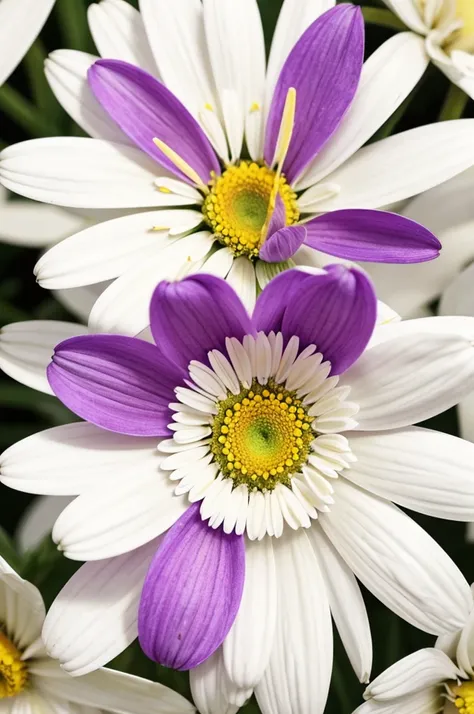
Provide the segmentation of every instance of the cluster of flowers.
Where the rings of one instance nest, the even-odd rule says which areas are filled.
[[[84,562],[46,613],[40,593],[0,559],[0,714],[108,711],[127,714],[194,712],[192,703],[160,684],[103,667],[137,639],[148,658],[175,670],[189,670],[193,700],[200,714],[234,714],[254,693],[262,714],[323,713],[332,673],[332,617],[357,677],[368,684],[372,665],[371,629],[358,581],[400,617],[438,638],[435,648],[415,652],[370,683],[358,714],[474,714],[474,599],[465,577],[441,547],[399,507],[450,520],[474,521],[474,443],[414,425],[456,405],[474,389],[474,324],[470,267],[445,291],[443,314],[401,321],[391,304],[410,316],[439,293],[474,252],[468,240],[438,259],[441,245],[433,232],[415,220],[421,213],[435,232],[454,210],[462,227],[463,212],[444,200],[455,193],[467,204],[474,163],[474,119],[439,122],[366,144],[415,88],[431,59],[465,92],[474,94],[474,11],[470,0],[392,0],[386,3],[412,31],[396,34],[364,61],[364,20],[358,7],[326,0],[284,0],[267,64],[257,0],[141,0],[139,12],[124,0],[104,0],[89,7],[90,29],[102,59],[72,49],[52,52],[45,73],[60,104],[91,137],[38,138],[8,147],[0,154],[0,180],[4,188],[50,206],[3,202],[1,235],[10,240],[31,235],[36,244],[57,243],[43,254],[34,271],[41,286],[55,291],[89,325],[61,322],[24,322],[5,326],[0,336],[0,366],[10,377],[56,397],[83,420],[36,434],[10,447],[0,458],[0,481],[7,487],[34,494],[74,497],[55,521],[52,537],[66,557]],[[21,5],[30,6],[28,44],[54,2],[2,0],[6,44]],[[420,193],[403,216],[386,208]],[[8,68],[0,63],[1,81],[20,59],[17,44]],[[74,216],[56,206],[80,209]]]

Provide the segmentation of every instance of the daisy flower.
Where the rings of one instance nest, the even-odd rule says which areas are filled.
[[[276,273],[295,264],[321,265],[321,252],[353,260],[408,262],[428,260],[437,256],[440,245],[430,232],[390,213],[372,210],[418,193],[449,178],[474,164],[474,121],[464,120],[421,127],[361,148],[417,84],[427,65],[422,39],[403,32],[385,43],[363,65],[363,20],[359,9],[350,5],[333,6],[332,0],[285,0],[266,67],[262,27],[256,0],[191,0],[171,4],[165,0],[141,0],[141,14],[123,0],[106,0],[90,7],[89,22],[102,59],[69,50],[52,53],[45,71],[54,92],[68,112],[93,138],[46,138],[18,144],[3,151],[0,172],[5,187],[31,198],[61,205],[115,209],[131,213],[76,235],[49,251],[37,264],[36,275],[43,288],[66,288],[117,278],[98,300],[89,319],[93,331],[136,334],[146,326],[150,297],[158,280],[198,270],[226,278],[251,310],[258,292]]]
[[[454,84],[458,86],[472,98],[474,97],[474,5],[471,0],[384,0],[385,4],[415,33],[425,38],[425,46],[427,55],[431,60]]]
[[[119,714],[191,714],[196,710],[189,702],[176,692],[160,684],[111,669],[101,669],[82,678],[73,678],[63,670],[58,662],[47,655],[41,636],[45,615],[45,607],[41,594],[35,586],[24,580],[0,556],[0,709],[3,714],[11,714],[20,711],[24,714],[55,711],[80,711],[86,714],[93,714],[99,710]]]
[[[34,435],[5,451],[0,464],[3,484],[32,493],[79,496],[57,519],[52,536],[68,557],[87,561],[59,595],[48,615],[43,633],[49,651],[70,674],[85,674],[107,662],[139,635],[142,648],[153,660],[178,669],[191,669],[192,693],[200,711],[236,711],[254,690],[263,714],[323,712],[331,674],[332,650],[331,611],[357,676],[367,682],[371,667],[371,634],[356,576],[390,608],[416,626],[438,635],[460,629],[469,614],[472,595],[462,575],[444,551],[391,501],[426,514],[462,521],[474,516],[473,445],[450,436],[410,426],[451,406],[474,384],[473,319],[435,319],[383,325],[374,332],[376,301],[370,282],[360,270],[337,265],[321,271],[288,270],[272,280],[259,297],[252,318],[228,283],[214,276],[197,274],[175,283],[159,283],[150,306],[151,330],[156,344],[120,335],[78,335],[58,344],[48,371],[52,389],[66,405],[86,420]]]
[[[356,710],[353,714],[412,714],[417,711],[426,714],[473,714],[474,710],[474,608],[461,631],[450,636],[438,638],[434,648],[421,649],[395,663],[373,681],[363,694],[367,701]]]

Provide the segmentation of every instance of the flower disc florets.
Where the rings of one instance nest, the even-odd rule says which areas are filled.
[[[21,658],[21,653],[9,638],[4,633],[0,631],[0,700],[8,697],[12,697],[22,692],[26,685],[28,677],[28,671],[26,665]]]

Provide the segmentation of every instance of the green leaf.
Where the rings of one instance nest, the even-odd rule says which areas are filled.
[[[16,551],[15,547],[11,538],[1,526],[0,529],[0,556],[4,558],[12,568],[18,572],[21,570],[22,563],[21,562],[21,556]],[[3,491],[5,487],[0,487]]]

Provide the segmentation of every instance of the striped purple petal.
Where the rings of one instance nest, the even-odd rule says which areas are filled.
[[[222,643],[231,628],[238,611],[242,595],[245,573],[245,550],[243,537],[232,534],[225,534],[221,528],[215,530],[202,520],[199,511],[199,504],[193,504],[168,532],[151,565],[146,577],[140,601],[138,623],[139,639],[142,649],[149,658],[165,666],[180,670],[188,670],[195,667],[208,658]]]
[[[153,139],[158,138],[170,147],[196,171],[204,184],[209,183],[211,171],[220,174],[220,167],[212,146],[197,122],[182,104],[166,87],[145,71],[131,64],[118,60],[99,60],[88,70],[88,82],[97,99],[105,110],[124,132],[145,152],[184,181],[192,183],[154,144]]]
[[[150,324],[154,340],[165,358],[170,359],[187,370],[190,360],[207,361],[207,353],[214,348],[225,352],[225,337],[235,337],[242,341],[244,334],[252,334],[252,322],[237,294],[224,280],[210,275],[196,274],[177,282],[162,281],[156,288],[151,301],[150,310]]]
[[[346,209],[327,213],[312,220],[305,224],[307,231],[306,245],[331,255],[351,260],[387,263],[414,263],[432,260],[439,256],[441,245],[437,238],[430,231],[414,221],[399,215],[383,211],[358,209]]]
[[[296,111],[293,135],[283,169],[289,181],[293,182],[321,149],[335,131],[352,101],[358,85],[363,62],[364,44],[364,25],[360,9],[352,5],[344,4],[331,9],[318,18],[299,39],[287,59],[281,71],[275,90],[267,124],[265,147],[265,159],[268,164],[272,164],[277,142],[283,110],[289,88],[294,87],[296,91]]]
[[[268,262],[280,262],[289,259],[305,241],[307,233],[305,226],[301,225],[293,225],[278,230],[267,238],[259,252],[259,257]]]
[[[361,270],[340,265],[331,265],[318,275],[298,270],[285,271],[271,281],[258,298],[253,318],[255,329],[267,332],[271,330],[282,332],[286,341],[294,335],[299,337],[301,350],[314,343],[327,361],[332,363],[332,374],[340,374],[348,369],[358,358],[364,350],[372,334],[376,322],[377,302],[374,290],[370,280]]]
[[[85,335],[68,339],[56,346],[52,360],[47,370],[48,380],[56,396],[69,408],[80,417],[100,427],[118,433],[137,436],[169,436],[167,425],[170,421],[169,403],[174,400],[174,388],[182,383],[186,376],[172,361],[164,359],[159,351],[154,345],[135,338],[112,335]]]

